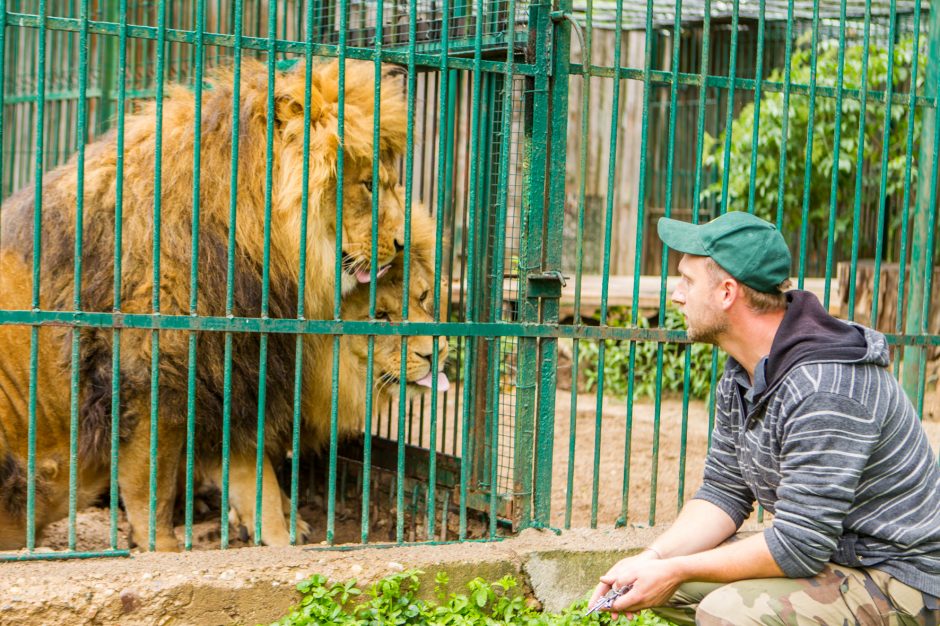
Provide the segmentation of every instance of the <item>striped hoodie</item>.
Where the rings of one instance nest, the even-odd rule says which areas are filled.
[[[701,489],[694,495],[723,509],[739,527],[750,514],[755,500],[774,515],[772,525],[764,531],[767,544],[778,565],[788,577],[808,577],[817,574],[828,560],[844,566],[876,568],[929,595],[940,597],[940,468],[912,405],[887,367],[890,358],[885,337],[876,331],[829,316],[812,293],[788,291],[788,308],[765,363],[766,386],[749,401],[740,382],[749,380],[744,369],[730,357],[716,394],[716,420]]]

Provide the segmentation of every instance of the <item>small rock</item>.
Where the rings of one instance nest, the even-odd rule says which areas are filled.
[[[404,566],[402,564],[395,562],[389,562],[388,565],[389,568],[396,571],[402,571],[404,570]]]
[[[153,578],[153,574],[149,572],[146,572],[142,574],[142,578],[143,580],[147,580]]]
[[[356,576],[357,576],[362,573],[363,569],[361,565],[357,564],[354,564],[350,569],[351,573]]]
[[[299,581],[304,579],[305,578],[303,574],[304,573],[298,572],[294,574],[294,580]]]
[[[122,613],[127,614],[134,612],[139,608],[140,604],[139,599],[132,590],[125,590],[121,592],[120,597],[122,604]]]
[[[222,572],[219,576],[220,581],[221,580],[230,580],[234,578],[235,574],[233,570],[227,570]]]
[[[278,581],[272,581],[272,583],[271,583],[273,587],[277,587],[280,586],[281,583]]]

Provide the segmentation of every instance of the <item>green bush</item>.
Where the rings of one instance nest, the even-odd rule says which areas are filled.
[[[858,160],[861,104],[857,99],[842,99],[838,163],[835,158],[836,98],[816,96],[813,120],[813,139],[808,196],[808,221],[810,236],[823,243],[828,239],[833,172],[836,172],[835,250],[842,259],[850,252],[857,169],[862,166],[862,198],[878,198],[885,133],[885,104],[872,97],[867,99],[861,164]],[[784,119],[789,123],[783,184],[784,232],[797,233],[804,225],[802,210],[805,187],[806,149],[809,132],[810,98],[792,93],[785,118],[782,92],[763,92],[758,126],[753,206],[758,215],[773,222],[777,220],[779,172]],[[843,87],[855,91],[862,87],[863,60],[868,57],[867,89],[884,91],[890,81],[895,93],[910,92],[913,41],[911,36],[901,38],[894,46],[892,76],[888,77],[888,47],[873,41],[867,49],[859,42],[845,45]],[[905,179],[909,108],[906,102],[891,104],[887,152],[887,180],[886,251],[890,254],[895,245],[903,210],[900,201]],[[730,145],[728,209],[747,209],[750,190],[754,103],[742,107],[732,125]],[[716,182],[703,191],[703,197],[713,196],[720,203],[726,141],[724,132],[717,138],[705,136],[704,166],[716,168]],[[817,84],[835,85],[838,72],[839,40],[820,41],[817,59]],[[791,80],[795,83],[810,84],[811,48],[808,37],[801,38],[791,57]],[[914,116],[912,187],[916,184],[920,114]],[[926,55],[920,53],[916,88],[920,91],[927,70]],[[766,80],[784,82],[784,69],[775,69]]]
[[[516,624],[524,626],[561,626],[577,624],[621,624],[625,626],[669,626],[672,624],[645,610],[632,620],[621,618],[613,623],[609,614],[601,612],[583,618],[586,601],[580,601],[559,614],[540,613],[529,606],[522,596],[509,593],[518,584],[513,577],[507,576],[491,584],[478,577],[468,582],[466,593],[447,593],[448,577],[443,572],[436,575],[436,602],[417,598],[420,570],[411,570],[391,575],[371,585],[366,593],[369,599],[357,602],[362,592],[353,581],[329,584],[323,575],[316,575],[296,586],[303,596],[300,603],[272,626],[291,626],[328,624],[371,626],[422,624],[462,626]]]
[[[690,352],[690,376],[689,393],[692,398],[704,399],[709,395],[712,367],[712,346],[698,343],[688,344],[663,343],[662,393],[682,393],[684,384],[686,350]],[[630,343],[614,340],[605,340],[604,379],[604,392],[608,395],[622,396],[627,394],[630,377]],[[635,397],[655,397],[657,374],[658,344],[654,342],[636,342],[634,392]],[[598,379],[599,343],[582,341],[579,346],[578,363],[583,387],[587,392],[596,389]],[[630,327],[630,309],[626,307],[612,307],[609,311],[608,326]],[[685,328],[683,316],[676,308],[669,306],[666,311],[663,328],[670,330],[680,330]],[[719,351],[718,366],[718,376],[722,372],[726,357],[724,353]],[[651,324],[644,318],[639,316],[637,328],[649,328]]]

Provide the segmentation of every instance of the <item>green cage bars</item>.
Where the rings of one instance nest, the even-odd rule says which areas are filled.
[[[28,187],[40,198],[44,176],[73,157],[81,199],[86,144],[112,131],[119,156],[128,148],[124,118],[154,99],[158,139],[167,85],[182,82],[202,103],[209,69],[259,61],[271,77],[286,67],[335,59],[399,65],[407,106],[407,150],[396,167],[405,192],[404,274],[410,274],[411,219],[418,210],[435,217],[433,322],[409,321],[407,285],[399,323],[377,318],[376,289],[370,286],[368,320],[342,319],[342,242],[336,238],[332,313],[321,320],[305,315],[303,280],[291,317],[269,311],[274,123],[266,124],[266,159],[255,174],[265,188],[259,315],[235,314],[238,150],[231,150],[226,283],[216,315],[200,315],[200,176],[191,184],[191,263],[185,311],[161,313],[161,202],[153,202],[150,266],[135,269],[121,253],[123,160],[117,159],[113,308],[89,311],[82,300],[84,203],[78,200],[70,266],[48,268],[31,255],[32,297],[28,306],[0,310],[0,323],[28,329],[22,364],[29,370],[22,463],[26,473],[24,550],[0,553],[4,560],[127,555],[119,504],[119,436],[127,395],[121,365],[129,330],[149,332],[149,536],[135,538],[142,549],[156,548],[161,346],[172,331],[187,337],[186,435],[177,496],[183,549],[195,548],[199,498],[217,509],[223,549],[236,541],[225,522],[232,497],[228,417],[243,399],[232,386],[234,350],[241,340],[256,344],[257,459],[253,459],[256,511],[262,507],[265,398],[283,384],[292,399],[291,449],[275,470],[287,496],[290,542],[363,545],[495,540],[519,528],[653,524],[674,514],[691,493],[707,443],[711,396],[724,357],[706,346],[690,346],[668,305],[671,266],[652,229],[661,214],[702,221],[728,210],[748,210],[778,222],[794,248],[797,286],[814,290],[833,312],[883,329],[894,347],[895,371],[921,411],[934,392],[939,325],[932,297],[937,171],[938,11],[922,0],[715,3],[707,1],[548,3],[529,0],[258,1],[0,0],[0,196]],[[369,379],[375,377],[376,340],[397,337],[403,356],[415,336],[447,337],[450,391],[380,403],[368,392],[360,437],[339,439],[340,357],[317,364],[332,374],[330,414],[319,416],[332,437],[319,455],[302,453],[304,336],[328,337],[334,353],[353,335],[367,338]],[[103,330],[111,336],[106,396],[111,434],[110,477],[97,500],[108,511],[104,538],[85,546],[76,533],[81,470],[82,395],[104,380],[83,378],[83,329]],[[68,393],[68,494],[64,495],[64,537],[48,552],[35,526],[37,478],[45,461],[36,447],[36,418],[45,394]],[[220,494],[201,494],[194,446],[202,335],[224,338]],[[52,385],[40,383],[40,336],[51,328],[68,333],[69,366]],[[145,312],[123,312],[121,275],[151,271],[152,306]],[[75,296],[62,310],[40,308],[40,287],[51,274],[71,274]],[[296,361],[287,380],[272,380],[266,366],[287,345]],[[192,171],[200,172],[202,111],[197,104],[190,129]],[[32,251],[48,240],[38,199],[32,208]],[[344,221],[343,151],[339,151],[336,231]],[[378,250],[378,199],[372,202],[372,251]],[[152,185],[165,186],[158,140]],[[346,108],[340,94],[337,136],[343,146]],[[248,530],[248,543],[262,541],[261,514]],[[309,180],[310,138],[305,132],[303,181]],[[230,102],[237,139],[240,101],[237,89]],[[297,228],[307,237],[307,193]],[[0,253],[18,243],[0,229]],[[371,125],[375,146],[383,136],[377,114]],[[431,371],[442,360],[434,341]],[[273,111],[276,95],[269,88],[265,105]],[[300,536],[305,517],[313,535]]]

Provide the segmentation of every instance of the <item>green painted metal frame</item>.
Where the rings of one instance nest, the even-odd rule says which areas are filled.
[[[409,0],[409,46],[385,44],[383,4],[378,2],[374,46],[350,46],[348,4],[342,3],[336,44],[317,42],[313,2],[306,5],[304,41],[279,39],[277,2],[267,14],[267,37],[244,36],[243,0],[233,3],[233,34],[205,33],[206,3],[194,6],[192,30],[168,27],[167,0],[157,3],[157,26],[129,25],[127,0],[109,4],[104,20],[89,19],[89,0],[82,0],[79,17],[49,17],[46,0],[39,0],[36,14],[9,11],[6,0],[0,0],[0,84],[4,84],[8,28],[38,30],[36,93],[32,96],[0,94],[0,146],[4,140],[5,106],[35,103],[34,249],[41,250],[41,196],[47,102],[77,99],[79,192],[73,312],[39,309],[40,257],[34,254],[31,310],[0,312],[0,323],[30,326],[29,446],[27,555],[0,556],[5,560],[126,555],[117,542],[117,485],[121,331],[127,329],[150,330],[152,346],[149,549],[155,548],[155,522],[160,330],[188,332],[187,434],[185,452],[185,548],[192,549],[197,332],[225,334],[221,509],[228,510],[233,333],[257,333],[260,343],[256,507],[261,508],[268,336],[272,333],[296,334],[289,533],[297,541],[303,335],[332,336],[333,352],[326,542],[334,545],[338,472],[338,349],[344,335],[368,336],[368,378],[372,379],[375,337],[400,336],[402,357],[412,335],[464,337],[463,377],[460,440],[458,540],[468,542],[468,508],[481,506],[489,513],[488,540],[499,540],[497,523],[509,499],[516,528],[551,526],[558,339],[573,339],[573,381],[577,380],[580,341],[599,341],[590,526],[598,526],[606,346],[608,340],[628,342],[630,371],[619,526],[628,523],[637,344],[656,343],[656,382],[648,524],[655,524],[665,345],[689,343],[684,332],[640,327],[638,306],[632,308],[629,327],[608,326],[609,284],[622,81],[640,81],[643,85],[633,302],[638,302],[647,195],[650,95],[652,87],[669,87],[665,214],[673,210],[678,90],[699,89],[693,220],[699,220],[706,93],[713,89],[725,95],[726,137],[720,212],[728,210],[728,162],[736,93],[754,93],[748,210],[755,211],[756,140],[763,96],[782,92],[785,111],[792,95],[809,97],[810,109],[804,180],[811,179],[815,103],[819,97],[837,99],[836,160],[843,102],[854,102],[862,111],[858,133],[864,136],[868,105],[885,105],[878,249],[886,218],[886,161],[892,105],[909,110],[904,205],[914,200],[914,215],[903,214],[902,260],[909,228],[913,228],[910,275],[902,262],[897,308],[908,312],[887,339],[903,349],[903,381],[919,407],[923,405],[926,349],[940,345],[940,336],[929,333],[940,124],[937,120],[940,47],[940,7],[931,6],[925,91],[897,93],[890,79],[884,90],[843,88],[844,49],[835,86],[817,84],[816,68],[820,26],[819,5],[814,4],[810,82],[796,85],[790,79],[794,2],[788,5],[784,82],[766,80],[762,73],[766,18],[761,9],[755,78],[737,77],[739,0],[733,2],[728,76],[709,75],[710,1],[706,1],[701,72],[680,72],[682,1],[676,3],[670,69],[653,68],[653,0],[648,0],[643,68],[622,67],[622,1],[617,4],[613,67],[594,65],[590,0],[580,63],[571,62],[571,0],[528,2],[528,43],[516,42],[517,0],[506,0],[512,27],[505,33],[488,32],[486,0],[476,0],[473,39],[450,38],[449,1],[444,0],[440,42],[415,45],[417,1]],[[335,286],[333,320],[306,320],[301,285],[296,320],[268,317],[274,123],[269,119],[266,130],[264,249],[261,316],[254,318],[233,317],[240,62],[245,53],[264,53],[269,81],[273,81],[277,56],[302,55],[308,70],[315,55],[340,59],[337,233],[343,228],[344,59],[407,65],[408,150],[404,160],[406,207],[413,199],[416,75],[419,67],[440,73],[437,189],[438,216],[450,211],[459,73],[469,72],[471,95],[466,245],[466,297],[462,302],[464,322],[408,322],[408,258],[401,324],[376,320],[375,265],[369,301],[369,321],[342,321],[340,285]],[[114,263],[114,310],[108,314],[81,311],[82,179],[89,99],[98,98],[97,126],[117,120],[118,180],[123,181],[124,118],[127,98],[156,97],[158,126],[154,186],[159,191],[163,86],[169,48],[188,45],[199,103],[207,47],[230,50],[235,72],[233,143],[225,317],[196,315],[200,180],[200,115],[194,121],[193,239],[189,315],[163,315],[160,311],[160,193],[154,195],[152,314],[126,314],[121,311],[122,187],[118,184]],[[587,326],[581,318],[585,185],[582,175],[578,192],[578,247],[574,324],[559,324],[559,299],[538,281],[561,268],[570,76],[583,80],[582,107],[589,109],[591,81],[612,80],[613,93],[602,269],[600,326]],[[69,552],[52,555],[35,551],[35,461],[38,337],[47,325],[71,328]],[[78,551],[75,537],[80,333],[88,327],[113,330],[110,550]],[[502,251],[509,211],[513,112],[518,105],[523,111],[521,228],[517,322],[503,318],[505,261]],[[498,440],[504,428],[499,409],[501,341],[517,343],[512,493],[499,493]],[[79,90],[46,91],[46,33],[78,34]],[[397,410],[395,545],[405,545],[405,513],[419,509],[420,493],[414,485],[406,506],[406,404]],[[154,42],[157,80],[153,89],[127,89],[128,41]],[[437,518],[438,435],[444,438],[435,401],[431,403],[426,507],[428,538],[435,537]],[[363,449],[361,542],[369,543],[373,396],[369,391]],[[683,504],[691,361],[685,350],[678,505]],[[572,389],[564,526],[571,526],[577,393]],[[910,194],[916,109],[924,112],[916,196]],[[857,268],[862,176],[857,168],[851,273]],[[88,85],[90,38],[95,36],[105,81],[99,86]],[[832,276],[837,176],[831,182],[827,284]],[[800,208],[803,214],[798,279],[803,287],[809,203],[808,184]],[[658,326],[665,325],[667,262],[665,249],[661,263]],[[437,220],[435,274],[444,277],[443,218]],[[898,27],[893,0],[888,48],[893,52]],[[877,320],[880,260],[876,263],[872,320]],[[373,256],[377,248],[378,198],[373,199]],[[843,48],[846,34],[846,2],[842,1],[839,31]],[[302,198],[301,241],[306,240],[307,192]],[[433,293],[435,312],[440,313],[443,295],[438,280]],[[446,528],[451,493],[445,491],[441,525]],[[849,291],[849,317],[855,316],[855,282]],[[719,354],[713,350],[711,372],[713,395]],[[335,274],[341,274],[341,243],[337,237]],[[523,103],[516,102],[515,82],[524,81]],[[411,243],[411,213],[405,219],[405,244]],[[914,47],[918,46],[920,5],[915,14]],[[871,19],[864,19],[864,46],[869,44]],[[229,546],[228,526],[223,523],[221,545]],[[586,149],[582,141],[579,168],[586,169]],[[375,83],[374,105],[381,106],[380,83]],[[381,130],[376,114],[373,130],[376,147]],[[913,54],[912,84],[916,84],[918,59]],[[779,192],[778,225],[786,210]],[[300,273],[304,276],[306,256],[300,248]],[[261,515],[252,531],[260,543]],[[867,84],[868,61],[863,62],[862,84]],[[586,115],[580,127],[585,138],[589,129]],[[431,367],[440,360],[435,341]],[[855,161],[865,158],[860,141]],[[304,136],[305,155],[309,148],[309,129]]]

